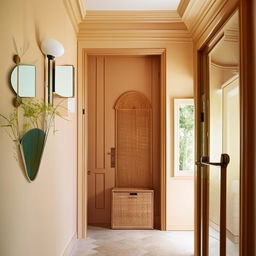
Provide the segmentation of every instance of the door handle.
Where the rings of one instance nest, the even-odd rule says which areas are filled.
[[[220,177],[220,229],[220,251],[219,255],[222,256],[226,256],[226,211],[227,191],[227,167],[230,161],[230,158],[228,154],[221,154],[221,157],[220,162],[210,162],[208,156],[202,156],[199,161],[196,162],[196,166],[197,165],[201,167],[208,166],[218,166],[221,168]]]
[[[111,152],[106,153],[109,155],[110,155],[111,159],[111,168],[115,168],[116,164],[116,150],[113,146],[111,149]]]
[[[196,163],[194,164],[201,166],[219,166],[223,168],[227,168],[228,165],[230,161],[230,158],[228,154],[221,154],[221,157],[220,162],[211,162],[209,161],[209,157],[207,156],[202,156],[200,159],[200,161],[196,161]]]

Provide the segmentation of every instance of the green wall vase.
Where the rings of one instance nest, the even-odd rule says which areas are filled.
[[[39,169],[42,156],[44,148],[46,136],[45,132],[40,129],[36,128],[27,132],[23,137],[21,141],[20,147],[23,160],[27,177],[28,178],[30,182],[35,180],[36,177]]]

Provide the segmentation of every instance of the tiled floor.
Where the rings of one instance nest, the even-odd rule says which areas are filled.
[[[88,236],[87,240],[79,240],[77,247],[74,251],[73,256],[193,256],[193,231],[169,231],[147,230],[114,230],[96,227],[89,227]]]

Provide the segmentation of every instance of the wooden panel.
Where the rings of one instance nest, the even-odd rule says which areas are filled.
[[[149,190],[145,191],[139,189],[139,190],[132,189],[132,191],[127,191],[115,189],[112,192],[112,228],[127,229],[134,229],[138,228],[147,229],[153,229],[153,190]]]
[[[104,209],[105,207],[105,174],[103,173],[96,173],[95,176],[95,208],[98,209]]]
[[[110,224],[111,220],[111,189],[116,186],[116,168],[111,168],[111,148],[116,148],[117,142],[115,104],[122,94],[128,91],[130,95],[124,101],[120,101],[120,107],[123,106],[121,111],[131,107],[134,113],[133,117],[135,125],[134,135],[139,134],[138,140],[149,159],[148,165],[144,170],[138,174],[142,176],[138,180],[144,180],[144,184],[131,182],[137,186],[147,188],[157,189],[158,198],[155,199],[158,205],[156,210],[158,217],[160,213],[159,206],[159,185],[157,185],[160,178],[160,150],[158,129],[155,130],[153,135],[152,121],[156,123],[155,127],[159,126],[160,117],[157,110],[160,106],[155,106],[154,121],[152,119],[152,115],[151,104],[159,104],[160,91],[159,88],[159,56],[90,56],[88,66],[88,101],[89,105],[88,114],[89,121],[88,124],[89,132],[88,143],[89,141],[88,160],[88,222],[91,224]],[[144,122],[150,124],[146,137],[143,129],[136,130],[136,123],[140,126],[144,126]],[[102,173],[105,177],[105,193],[103,196],[102,189],[103,183]],[[154,149],[156,154],[153,157],[152,146],[153,137],[155,137],[155,142]],[[137,157],[138,168],[142,168],[140,163],[141,159]],[[150,113],[149,119],[145,118],[145,113]],[[153,186],[153,163],[154,165],[154,174],[155,180]],[[134,94],[135,90],[141,93]],[[151,64],[154,62],[158,63],[155,65]],[[145,141],[145,136],[149,142]],[[149,143],[150,147],[145,146]]]
[[[161,159],[156,154],[153,161],[157,161],[159,165],[155,172],[160,180],[160,172],[162,172],[161,181],[162,186],[161,193],[162,209],[161,214],[162,226],[163,231],[165,227],[165,163],[165,119],[166,83],[165,79],[166,57],[166,49],[157,48],[151,49],[136,48],[132,49],[121,48],[117,49],[112,48],[110,49],[97,48],[89,49],[80,42],[79,45],[79,63],[82,71],[78,75],[78,120],[79,126],[78,133],[79,137],[78,144],[78,199],[78,234],[79,238],[85,238],[87,225],[86,221],[93,224],[92,218],[95,214],[90,204],[93,196],[91,193],[92,175],[86,175],[88,170],[93,171],[91,167],[92,151],[93,143],[91,139],[92,128],[90,128],[94,114],[94,105],[92,106],[90,102],[91,95],[90,95],[92,75],[95,69],[95,57],[106,54],[105,59],[105,82],[107,90],[105,92],[106,119],[109,126],[106,125],[106,143],[105,148],[107,153],[109,148],[115,146],[115,113],[113,110],[113,103],[122,92],[135,89],[144,93],[147,97],[152,99],[148,81],[151,77],[149,72],[146,73],[135,65],[131,65],[127,59],[142,59],[148,62],[152,57],[161,61],[161,72],[159,76],[160,66],[158,66],[158,70],[152,70],[160,80],[154,86],[161,92],[158,105],[161,101],[161,108],[160,115],[155,115],[153,122],[161,123],[161,129],[159,134],[153,130],[154,136],[158,136],[162,146],[153,144],[159,149],[159,155],[162,150]],[[123,81],[120,88],[120,82],[115,83],[111,80],[116,79],[117,69],[113,68],[113,61],[119,66],[118,75],[121,68],[126,71],[128,66],[139,72],[144,80],[139,82],[135,87],[133,79],[138,76],[127,76],[130,78]],[[111,185],[106,185],[107,191],[111,187],[115,187],[115,169],[109,169],[109,161],[107,156],[105,164],[107,169],[106,181]],[[108,206],[108,195],[106,195],[106,209]],[[120,59],[126,60],[120,65]],[[111,107],[113,114],[107,110]],[[83,115],[82,109],[85,109],[85,115]],[[89,136],[87,136],[88,129],[90,129]],[[158,97],[154,92],[153,97]],[[121,72],[120,76],[125,77]],[[87,160],[87,152],[88,150],[88,163]],[[87,188],[87,178],[88,180],[88,191]],[[143,68],[148,66],[143,64]],[[148,87],[143,87],[145,83]],[[88,214],[87,218],[87,209],[89,210]],[[89,147],[87,151],[87,143]],[[156,200],[160,201],[160,197]],[[87,204],[87,197],[88,199],[88,207]],[[97,223],[104,223],[102,221]],[[111,202],[111,196],[109,201]]]
[[[160,172],[161,168],[160,163],[161,156],[160,151],[160,143],[161,145],[160,138],[161,140],[160,131],[160,118],[161,114],[160,107],[160,92],[159,88],[160,80],[159,72],[160,68],[160,59],[156,56],[152,56],[151,61],[151,93],[152,115],[152,176],[153,180],[154,198],[154,216],[155,228],[160,228]]]
[[[105,168],[105,64],[104,57],[97,57],[96,76],[96,87],[95,100],[96,118],[95,131],[96,129],[95,144],[96,145],[95,160],[96,160],[95,165],[96,168]]]
[[[117,165],[116,176],[117,178],[116,183],[118,187],[127,187],[152,188],[152,138],[151,105],[143,94],[136,92],[127,92],[119,98],[115,107],[116,109],[116,133],[117,143],[116,141],[117,153]]]
[[[88,131],[90,136],[88,138],[89,145],[88,156],[88,221],[90,224],[103,223],[110,223],[111,189],[114,185],[111,181],[113,180],[113,176],[110,170],[106,166],[105,155],[106,157],[105,136],[105,57],[100,56],[90,56],[89,59],[88,71],[90,75],[88,77],[88,91],[89,95],[88,100]]]

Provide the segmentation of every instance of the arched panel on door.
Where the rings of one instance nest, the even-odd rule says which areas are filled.
[[[135,91],[128,91],[121,95],[118,99],[115,105],[116,115],[116,187],[137,188],[153,188],[152,158],[152,107],[150,102],[142,93]]]

